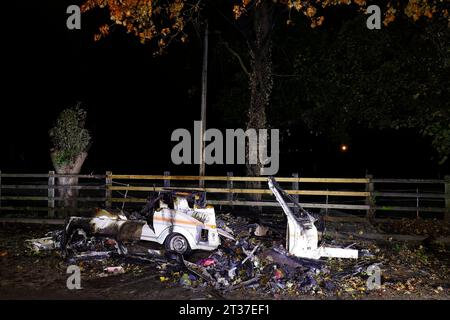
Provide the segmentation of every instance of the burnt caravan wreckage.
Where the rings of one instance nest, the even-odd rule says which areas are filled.
[[[119,210],[113,211],[98,209],[92,217],[70,217],[62,230],[48,233],[45,238],[26,240],[27,247],[35,251],[61,249],[64,257],[72,264],[80,260],[118,258],[122,261],[141,261],[155,264],[162,282],[171,279],[186,287],[203,288],[207,285],[227,292],[245,287],[259,288],[274,293],[281,290],[287,293],[317,291],[320,285],[317,280],[318,275],[327,291],[337,287],[333,282],[336,277],[330,274],[330,270],[323,258],[358,258],[366,255],[365,251],[329,246],[319,243],[318,232],[315,226],[316,219],[285,191],[278,184],[274,178],[268,178],[268,185],[287,217],[286,240],[281,233],[276,236],[268,228],[256,223],[249,219],[228,214],[216,215],[213,207],[206,205],[204,192],[167,190],[151,194],[146,205],[140,212],[128,213]],[[192,250],[206,250],[211,252],[208,256],[196,262],[190,261],[184,256]],[[361,260],[349,271],[343,271],[337,275],[361,273],[373,261]],[[125,272],[126,265],[121,264],[105,267],[99,277]],[[166,250],[148,249],[150,243],[165,244]],[[115,263],[116,259],[108,259],[106,263]],[[227,242],[219,237],[232,240]],[[294,206],[299,210],[291,210]]]
[[[107,239],[117,249],[119,254],[127,254],[127,249],[123,243],[133,241],[148,241],[163,244],[167,251],[183,254],[187,254],[192,250],[202,250],[211,251],[217,249],[220,244],[219,234],[229,238],[234,238],[225,231],[217,228],[214,208],[206,204],[204,192],[200,192],[168,190],[164,190],[156,194],[151,195],[146,205],[141,211],[129,214],[123,211],[109,211],[102,209],[97,209],[95,215],[91,217],[70,217],[65,226],[61,243],[62,252],[67,255],[71,251],[96,251],[98,246],[104,245]]]
[[[301,258],[320,259],[321,257],[336,258],[345,258],[358,259],[358,250],[353,249],[319,246],[318,232],[315,225],[316,219],[307,211],[292,197],[282,189],[273,177],[269,177],[268,182],[269,188],[282,208],[287,218],[286,244],[286,248],[290,254]],[[291,210],[288,201],[292,203],[298,210],[298,212]]]
[[[206,205],[205,192],[190,191],[164,190],[150,196],[146,205],[141,211],[129,214],[123,211],[109,211],[102,209],[97,209],[94,217],[70,217],[65,226],[59,246],[64,255],[83,252],[99,252],[103,249],[110,250],[103,254],[108,254],[115,249],[120,254],[127,254],[128,250],[123,243],[137,241],[147,241],[165,245],[166,252],[172,252],[183,255],[189,254],[191,250],[201,250],[212,251],[217,249],[221,243],[219,235],[234,240],[233,235],[217,227],[215,210],[212,206]],[[322,257],[335,258],[358,258],[358,250],[344,248],[319,246],[318,233],[315,224],[316,219],[278,185],[275,179],[271,177],[267,179],[269,188],[282,208],[287,218],[286,249],[290,255],[303,258],[318,259]],[[298,212],[291,211],[288,201],[298,208]]]

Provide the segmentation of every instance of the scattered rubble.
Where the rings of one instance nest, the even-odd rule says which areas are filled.
[[[56,243],[53,237],[43,237],[45,238],[25,240],[27,241],[26,242],[27,247],[34,251],[49,250],[57,249],[56,248]]]
[[[3,268],[3,288],[20,285],[19,279],[14,280],[13,273],[19,271],[36,286],[46,283],[53,283],[56,276],[64,284],[67,265],[76,264],[81,268],[87,291],[89,282],[93,288],[108,286],[115,296],[124,298],[127,292],[136,290],[141,298],[152,294],[144,292],[146,285],[168,287],[168,292],[178,292],[179,296],[186,295],[183,290],[189,290],[194,297],[211,297],[276,299],[309,298],[331,299],[342,298],[415,298],[448,297],[450,288],[448,247],[437,247],[431,251],[426,247],[397,242],[378,244],[372,241],[361,242],[350,239],[333,240],[324,236],[326,243],[359,249],[359,259],[306,259],[288,255],[284,246],[285,235],[272,232],[271,228],[265,237],[259,237],[246,227],[255,223],[253,220],[228,214],[221,214],[216,217],[218,225],[234,230],[235,241],[225,239],[217,250],[212,252],[199,252],[181,259],[180,255],[170,253],[160,248],[149,249],[140,242],[125,243],[129,253],[121,255],[116,248],[114,239],[104,239],[98,244],[112,246],[109,254],[101,245],[98,252],[74,252],[61,259],[60,250],[24,251],[26,235],[36,238],[39,232],[35,231],[31,234],[25,231],[8,233],[0,250],[8,253],[2,258],[2,264],[10,269]],[[381,270],[381,288],[377,290],[368,290],[366,282],[368,278],[367,266],[378,264]],[[121,265],[126,273],[121,274],[107,273],[104,268]],[[38,272],[46,275],[47,282],[40,281],[32,275]],[[338,223],[328,223],[326,229],[340,227]],[[258,246],[252,259],[242,262]],[[56,237],[61,232],[53,232]],[[103,277],[110,279],[104,283]],[[18,250],[19,242],[23,249]]]
[[[109,273],[118,274],[125,273],[125,271],[123,267],[122,266],[119,266],[115,267],[107,267],[103,270],[107,273]]]
[[[269,228],[258,224],[254,232],[254,235],[257,236],[261,237],[266,236],[269,230]]]
[[[166,250],[146,249],[139,252],[131,252],[135,240],[120,242],[113,238],[105,236],[90,236],[79,230],[73,233],[71,238],[67,240],[65,254],[69,263],[104,260],[113,258],[117,261],[138,261],[142,263],[153,263],[159,275],[159,281],[170,284],[177,285],[194,290],[209,287],[220,292],[229,292],[239,290],[258,290],[269,295],[278,294],[296,295],[303,294],[317,294],[321,292],[330,293],[339,289],[340,279],[349,278],[365,272],[364,267],[374,263],[372,257],[361,258],[362,260],[346,271],[332,275],[327,260],[320,260],[297,257],[289,254],[282,245],[284,237],[271,235],[267,231],[265,236],[257,236],[249,226],[253,225],[248,219],[227,214],[217,216],[217,225],[232,236],[222,239],[220,246],[206,256],[196,259],[195,255],[184,257],[180,254]],[[52,236],[41,239],[34,239],[27,242],[38,248],[37,250],[60,249],[63,236],[60,232],[54,232]],[[103,277],[125,273],[125,268],[120,265],[105,267],[98,277]],[[38,247],[40,243],[53,244],[48,246]]]

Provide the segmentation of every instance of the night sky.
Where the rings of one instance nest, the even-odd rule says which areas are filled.
[[[48,132],[60,111],[80,100],[88,111],[88,126],[92,134],[93,144],[83,171],[99,173],[110,170],[116,173],[161,174],[165,169],[177,174],[197,173],[197,166],[174,166],[170,160],[170,151],[175,143],[170,141],[171,132],[177,128],[193,129],[193,121],[200,119],[201,42],[194,32],[186,45],[175,44],[162,57],[152,57],[152,45],[143,45],[136,39],[119,28],[113,31],[111,36],[99,42],[93,42],[93,36],[103,17],[102,13],[82,15],[82,30],[70,30],[66,28],[66,6],[80,1],[46,1],[9,2],[4,4],[1,33],[2,49],[2,78],[0,168],[3,172],[45,172],[51,169]],[[306,140],[302,152],[288,153],[289,145],[281,145],[280,170],[279,175],[288,175],[294,171],[306,176],[364,176],[367,172],[379,177],[441,177],[450,172],[448,164],[440,167],[431,159],[432,153],[428,143],[413,132],[380,132],[375,130],[355,129],[348,153],[339,152],[339,145],[325,140],[311,140],[307,137],[294,137],[297,141]],[[217,100],[223,76],[213,56],[210,63],[208,107]],[[244,174],[243,166],[233,168],[223,167],[207,168],[207,173],[222,174],[229,170]],[[212,110],[208,115],[208,127],[223,125],[219,116]]]

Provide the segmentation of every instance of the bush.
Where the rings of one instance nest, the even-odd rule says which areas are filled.
[[[69,108],[62,111],[58,118],[54,127],[49,132],[52,145],[52,150],[54,161],[59,165],[63,165],[71,163],[75,161],[77,157],[88,149],[91,139],[89,132],[85,127],[86,123],[86,111],[81,108],[81,104],[77,103],[74,107]]]

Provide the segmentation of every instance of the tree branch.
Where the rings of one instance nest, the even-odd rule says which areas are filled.
[[[243,61],[241,57],[236,51],[231,48],[227,42],[223,41],[219,43],[223,45],[224,45],[227,50],[237,59],[242,69],[249,78],[250,76],[250,74]]]

